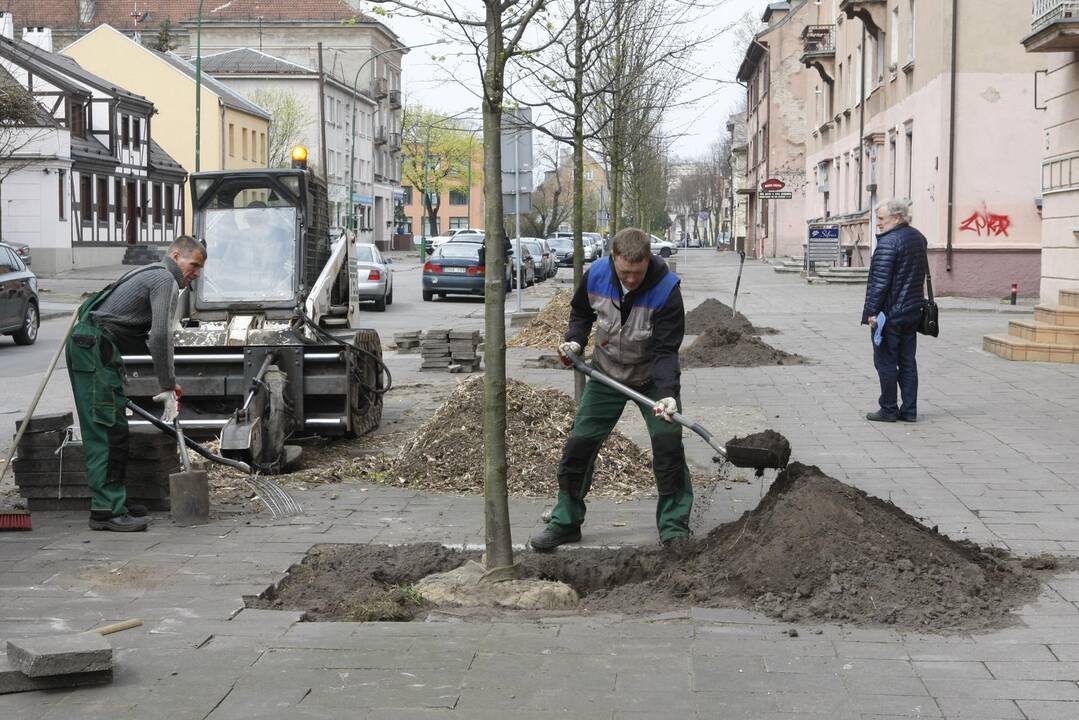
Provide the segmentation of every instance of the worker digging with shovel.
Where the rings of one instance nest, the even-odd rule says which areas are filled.
[[[684,336],[685,314],[679,279],[660,258],[653,256],[649,234],[635,228],[626,228],[615,234],[610,255],[594,262],[585,274],[572,299],[568,331],[558,353],[568,367],[587,343],[593,324],[596,328],[593,368],[649,398],[662,398],[650,406],[637,402],[651,437],[654,472],[658,493],[656,517],[660,540],[664,544],[690,536],[689,522],[693,501],[691,478],[685,458],[681,427],[672,422],[672,415],[680,410],[680,384],[679,351]],[[591,486],[597,454],[626,407],[626,395],[592,378],[587,381],[557,472],[559,487],[557,503],[545,530],[529,539],[534,550],[548,553],[561,544],[579,542],[586,511],[585,497]]]
[[[127,532],[147,529],[146,507],[128,504],[124,481],[128,449],[128,430],[122,354],[150,354],[161,390],[153,399],[165,405],[163,420],[169,424],[177,417],[179,388],[175,380],[171,326],[180,287],[187,287],[199,276],[207,257],[205,248],[191,236],[179,236],[170,246],[163,261],[133,270],[82,303],[78,311],[77,320],[66,344],[66,359],[83,441],[87,479],[91,492],[90,529]]]

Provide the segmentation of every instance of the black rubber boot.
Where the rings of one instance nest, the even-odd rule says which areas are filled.
[[[127,503],[127,514],[133,517],[138,518],[146,517],[148,513],[148,508],[144,505],[141,504]]]
[[[552,551],[561,544],[580,542],[581,538],[580,527],[563,529],[553,525],[548,525],[542,532],[537,535],[531,537],[529,541],[533,549],[538,552],[548,552]]]
[[[92,512],[89,522],[90,529],[94,530],[120,532],[132,532],[145,531],[149,523],[147,518],[136,518],[128,514],[112,516],[105,519],[101,519],[100,515],[96,517]]]

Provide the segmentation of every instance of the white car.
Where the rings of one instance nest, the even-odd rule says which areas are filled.
[[[377,247],[371,244],[357,244],[355,248],[357,283],[357,299],[361,301],[370,301],[374,303],[374,311],[383,312],[393,301],[393,275],[391,267],[392,259],[383,257]]]
[[[453,236],[449,235],[442,235],[438,236],[427,237],[427,245],[429,251],[437,248],[453,239]]]
[[[678,253],[678,248],[676,244],[667,240],[664,240],[654,235],[650,235],[652,253],[666,258]]]
[[[447,236],[452,237],[461,234],[476,234],[483,235],[484,231],[482,229],[468,228],[458,228],[456,229],[452,229],[447,232]]]

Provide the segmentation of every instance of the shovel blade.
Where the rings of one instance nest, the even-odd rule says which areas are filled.
[[[209,481],[207,472],[200,470],[188,470],[169,475],[171,517],[175,523],[182,526],[187,525],[202,524],[209,521]]]

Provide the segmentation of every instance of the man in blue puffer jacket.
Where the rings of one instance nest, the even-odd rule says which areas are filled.
[[[884,312],[885,319],[881,343],[874,346],[874,362],[880,381],[879,411],[867,413],[867,420],[883,422],[916,422],[918,381],[916,358],[917,331],[925,302],[924,290],[927,267],[927,240],[921,233],[910,226],[910,202],[903,200],[893,200],[880,206],[877,212],[877,246],[872,257],[861,323],[870,325],[871,333],[876,329],[878,313]],[[902,407],[897,406],[897,384],[902,396]]]

